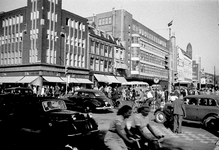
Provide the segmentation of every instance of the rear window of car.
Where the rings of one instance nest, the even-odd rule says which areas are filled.
[[[199,105],[204,106],[216,106],[216,101],[214,99],[208,98],[201,98],[199,102]]]

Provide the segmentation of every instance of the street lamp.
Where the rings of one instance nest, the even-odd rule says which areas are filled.
[[[67,94],[68,89],[67,91],[69,81],[68,68],[66,60],[66,33],[64,32],[64,28],[62,25],[61,34],[60,32],[61,37],[64,37],[64,43],[63,41],[64,45],[64,63],[65,69],[66,83],[66,89],[65,93]]]

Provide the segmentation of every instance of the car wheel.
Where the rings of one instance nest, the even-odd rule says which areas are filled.
[[[65,150],[79,150],[79,148],[75,146],[72,146],[67,144],[64,149]]]
[[[161,111],[157,111],[155,114],[155,121],[158,123],[164,123],[166,120],[165,114]]]
[[[204,121],[204,127],[209,130],[213,130],[217,129],[217,118],[214,116],[211,116],[207,117]]]

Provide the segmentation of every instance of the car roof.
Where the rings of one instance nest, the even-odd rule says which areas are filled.
[[[26,89],[31,90],[31,88],[25,87],[10,87],[12,88],[7,88],[3,90],[15,90],[15,89],[19,90],[20,88],[20,90],[24,89],[25,90]]]
[[[217,99],[218,102],[219,100],[219,96],[217,95],[188,95],[183,98],[208,98]]]
[[[98,92],[98,93],[102,91],[99,90],[89,89],[81,89],[74,91],[77,92]]]

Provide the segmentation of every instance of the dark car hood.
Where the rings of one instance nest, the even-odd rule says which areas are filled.
[[[108,98],[104,96],[98,96],[100,97],[96,97],[96,99],[103,102],[107,102],[111,103],[111,100]]]
[[[54,111],[49,111],[49,113],[53,114],[57,114],[58,116],[58,114],[62,115],[63,114],[67,114],[72,115],[77,113],[79,112],[67,110],[56,110]]]

